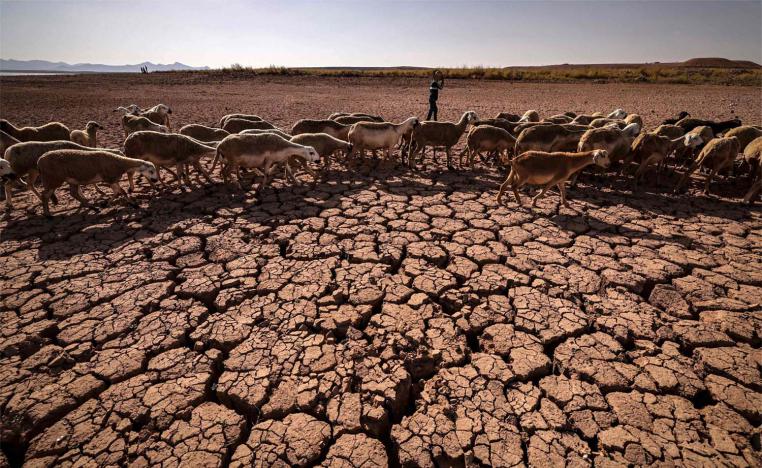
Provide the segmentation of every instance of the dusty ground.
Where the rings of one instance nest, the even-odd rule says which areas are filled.
[[[335,166],[325,181],[313,188],[275,183],[257,206],[218,185],[188,193],[138,194],[142,210],[117,205],[96,213],[79,211],[65,194],[52,222],[41,217],[31,194],[18,195],[20,209],[0,224],[2,324],[0,330],[0,465],[130,464],[356,466],[510,465],[760,465],[762,311],[762,212],[736,204],[746,185],[731,178],[715,185],[722,197],[674,196],[653,188],[634,196],[619,179],[591,178],[571,193],[573,210],[556,211],[557,195],[550,195],[535,211],[494,202],[501,175],[494,169],[452,174],[435,166],[418,173],[382,169],[364,177]],[[173,107],[175,124],[214,122],[227,111],[254,112],[287,126],[300,117],[317,117],[339,110],[364,110],[396,119],[425,111],[426,84],[403,80],[322,80],[263,78],[254,82],[186,83],[172,77],[87,77],[0,79],[2,117],[27,125],[57,118],[74,128],[93,118],[106,125],[105,144],[119,144],[116,104],[165,102]],[[453,118],[468,107],[484,115],[535,108],[544,113],[622,108],[643,114],[649,124],[685,108],[698,116],[761,121],[758,88],[607,85],[556,85],[450,82],[442,95],[442,117]]]

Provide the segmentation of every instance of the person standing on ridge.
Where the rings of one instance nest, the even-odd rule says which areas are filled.
[[[430,90],[429,101],[429,109],[428,114],[426,120],[432,120],[437,121],[437,111],[438,113],[437,103],[439,91],[444,88],[444,79],[443,75],[441,71],[437,69],[433,73],[433,80],[430,85],[429,92]]]

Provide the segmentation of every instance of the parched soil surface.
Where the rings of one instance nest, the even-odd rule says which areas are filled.
[[[52,220],[44,219],[32,194],[16,194],[17,210],[0,223],[0,465],[263,466],[572,466],[693,465],[759,466],[762,413],[762,212],[737,204],[747,185],[741,178],[719,179],[710,198],[691,192],[677,197],[653,185],[634,195],[626,178],[591,176],[570,192],[572,209],[558,208],[558,196],[552,193],[533,210],[519,207],[511,195],[503,207],[494,200],[504,174],[493,168],[459,172],[444,171],[440,161],[417,173],[388,167],[352,172],[335,163],[322,182],[294,186],[277,179],[257,203],[221,185],[157,194],[140,185],[136,196],[140,209],[117,204],[95,212],[79,210],[63,189]],[[94,118],[107,126],[102,141],[110,147],[121,143],[115,105],[168,103],[176,126],[193,122],[211,124],[226,112],[252,112],[289,127],[298,118],[323,116],[338,110],[364,110],[397,119],[425,110],[426,84],[405,80],[262,79],[210,83],[154,75],[0,79],[2,117],[26,125],[55,119],[77,128]],[[540,85],[449,81],[442,95],[443,118],[454,118],[469,107],[484,115],[535,108],[544,113],[622,108],[644,115],[649,125],[682,109],[711,118],[739,117],[760,123],[758,88],[607,85]]]

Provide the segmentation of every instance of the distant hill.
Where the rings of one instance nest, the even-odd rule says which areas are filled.
[[[64,73],[89,72],[112,73],[120,73],[140,72],[141,67],[147,66],[149,71],[194,70],[206,70],[210,68],[206,67],[193,67],[177,62],[170,64],[155,64],[151,62],[147,62],[131,65],[112,65],[85,63],[71,64],[63,62],[53,62],[41,60],[34,60],[24,61],[9,59],[0,59],[0,71],[54,72]]]
[[[722,58],[693,58],[679,64],[679,66],[701,68],[754,68],[752,69],[762,68],[762,66],[754,62],[749,61],[733,60]]]

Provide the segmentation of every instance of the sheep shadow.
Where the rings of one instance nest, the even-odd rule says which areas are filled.
[[[274,228],[279,225],[319,214],[324,209],[341,207],[363,192],[370,191],[396,196],[427,196],[440,194],[467,193],[494,200],[506,173],[493,168],[461,171],[452,171],[436,166],[417,171],[391,166],[365,171],[352,171],[342,168],[326,172],[320,180],[292,186],[278,179],[255,200],[251,191],[241,192],[220,183],[203,186],[192,191],[175,190],[161,193],[148,192],[145,187],[135,196],[141,208],[124,205],[109,206],[97,212],[76,209],[70,204],[50,219],[35,214],[9,220],[0,232],[0,241],[11,241],[36,247],[40,260],[59,260],[93,252],[104,252],[166,232],[180,230],[195,223],[220,223],[220,218],[236,218]],[[513,210],[524,210],[538,217],[544,216],[565,230],[575,224],[592,222],[597,235],[605,236],[619,233],[623,223],[595,216],[598,209],[609,207],[626,206],[644,213],[677,218],[687,218],[700,214],[709,214],[734,221],[748,220],[752,210],[759,210],[718,198],[676,196],[666,192],[644,190],[633,194],[621,190],[624,178],[593,174],[584,177],[578,187],[567,191],[572,205],[581,205],[587,209],[572,215],[555,213],[558,201],[557,195],[549,193],[541,210],[520,207],[512,200],[502,207]],[[641,237],[665,240],[663,236],[653,233],[637,233]],[[674,235],[670,240],[689,241]],[[498,208],[497,203],[489,202],[488,207]]]

